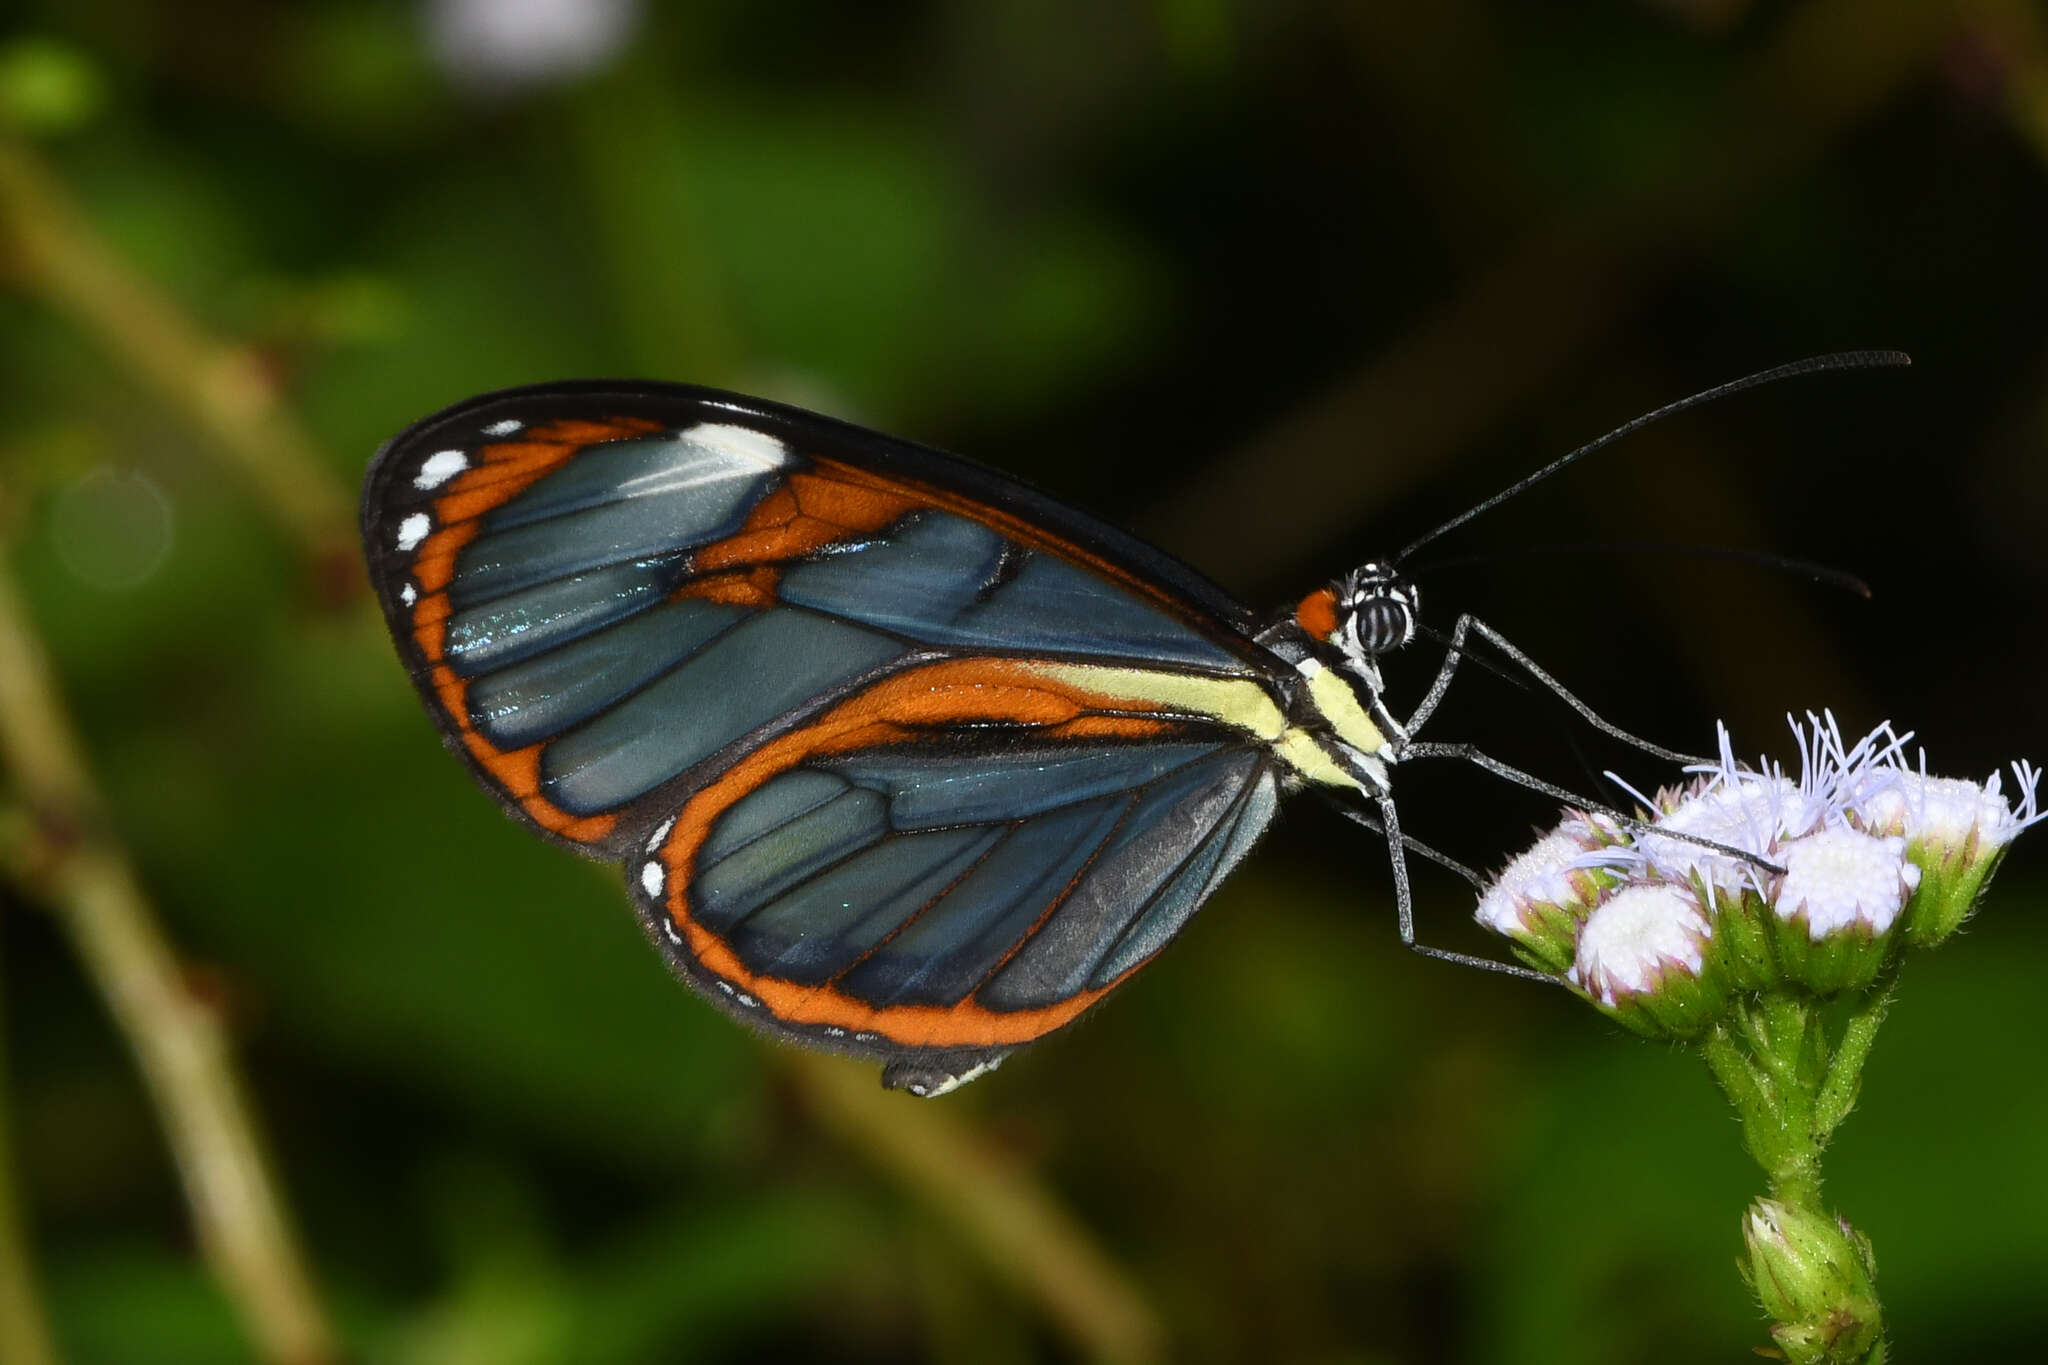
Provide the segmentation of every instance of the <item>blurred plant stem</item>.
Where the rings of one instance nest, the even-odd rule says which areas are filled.
[[[85,332],[185,418],[250,481],[275,519],[312,552],[323,582],[351,584],[356,580],[353,501],[322,462],[310,438],[282,404],[255,354],[205,334],[161,288],[122,262],[26,141],[0,128],[0,244],[14,255],[15,275]]]
[[[790,1063],[820,1121],[889,1172],[937,1216],[978,1247],[1017,1291],[1032,1299],[1092,1360],[1139,1363],[1162,1358],[1164,1341],[1162,1325],[1119,1268],[1092,1244],[1084,1228],[1034,1181],[984,1148],[958,1119],[938,1105],[886,1092],[875,1085],[872,1067],[808,1053],[790,1053]]]
[[[36,1286],[36,1276],[23,1223],[23,1210],[15,1198],[16,1179],[10,1138],[9,1088],[6,1083],[4,1032],[0,1032],[0,1360],[15,1365],[55,1365],[58,1357]]]
[[[203,1252],[246,1325],[261,1359],[291,1365],[315,1365],[338,1358],[335,1341],[262,1154],[255,1124],[233,1072],[228,1040],[216,1014],[185,987],[179,965],[126,857],[107,829],[102,804],[66,718],[44,654],[10,576],[0,569],[0,754],[42,837],[28,889],[52,906],[134,1052],[176,1158]]]

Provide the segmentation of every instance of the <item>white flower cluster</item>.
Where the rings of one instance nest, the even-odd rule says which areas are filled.
[[[1725,726],[1719,733],[1719,761],[1694,769],[1690,784],[1641,801],[1654,828],[1634,831],[1577,811],[1512,863],[1481,896],[1479,922],[1511,939],[1520,955],[1646,1033],[1685,1036],[1717,1017],[1729,991],[1796,982],[1822,995],[1868,986],[1904,946],[1930,946],[1948,937],[1965,918],[2003,851],[2022,830],[2044,818],[2034,766],[2014,764],[2018,801],[2008,801],[1997,773],[1983,784],[1927,776],[1923,754],[1909,765],[1903,736],[1885,724],[1850,746],[1831,715],[1791,722],[1801,761],[1796,779],[1768,760],[1754,768],[1737,763]]]

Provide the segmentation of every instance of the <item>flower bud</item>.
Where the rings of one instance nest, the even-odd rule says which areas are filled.
[[[1875,837],[1847,828],[1830,828],[1789,842],[1777,854],[1786,871],[1773,890],[1774,944],[1785,974],[1823,995],[1869,987],[1883,967],[1893,947],[1892,928],[1923,874],[1905,858],[1907,843],[1901,836]]]
[[[1475,914],[1481,924],[1510,938],[1518,956],[1539,970],[1562,974],[1571,966],[1580,926],[1616,878],[1601,869],[1582,865],[1587,855],[1613,840],[1612,831],[1575,811],[1557,829],[1515,858],[1484,892]]]
[[[1860,1360],[1876,1342],[1881,1322],[1865,1243],[1845,1221],[1770,1199],[1758,1199],[1746,1213],[1743,1230],[1747,1256],[1744,1271],[1766,1313],[1775,1321],[1770,1333],[1787,1360],[1799,1365]]]
[[[1865,772],[1851,803],[1851,816],[1866,830],[1904,839],[1907,856],[1923,875],[1916,893],[1906,908],[1904,935],[1914,947],[1931,947],[1947,939],[1971,913],[1983,888],[2014,836],[2043,817],[2035,792],[2039,774],[2027,764],[2017,764],[2014,769],[2021,791],[2017,809],[2005,799],[1998,773],[1981,785],[1966,780],[1934,778],[1899,767],[1884,767]]]
[[[1695,897],[1681,885],[1660,883],[1626,887],[1598,906],[1581,927],[1569,980],[1613,1018],[1645,1036],[1669,1038],[1694,1037],[1722,1013],[1727,996],[1714,948],[1712,925]]]
[[[1727,729],[1719,727],[1720,762],[1698,769],[1703,775],[1685,790],[1662,794],[1655,821],[1658,830],[1688,837],[1675,838],[1652,832],[1639,835],[1635,843],[1647,865],[1663,878],[1702,883],[1712,905],[1722,895],[1736,895],[1757,885],[1756,864],[1702,845],[1702,840],[1767,859],[1782,839],[1799,837],[1820,826],[1827,812],[1826,803],[1805,783],[1795,783],[1774,768],[1762,772],[1742,766],[1735,758]]]

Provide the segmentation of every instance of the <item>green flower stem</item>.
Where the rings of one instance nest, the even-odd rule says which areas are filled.
[[[1699,1041],[1701,1054],[1741,1118],[1746,1148],[1768,1176],[1771,1203],[1754,1207],[1769,1213],[1764,1254],[1752,1254],[1750,1279],[1776,1322],[1771,1333],[1785,1359],[1815,1365],[1881,1365],[1885,1355],[1878,1301],[1870,1286],[1872,1259],[1864,1239],[1822,1207],[1821,1155],[1828,1141],[1854,1104],[1862,1068],[1892,998],[1889,978],[1862,997],[1835,1037],[1820,1002],[1784,991],[1767,991],[1740,1003]]]
[[[1876,1035],[1892,1003],[1896,978],[1895,972],[1876,984],[1848,1020],[1817,1099],[1815,1117],[1823,1142],[1852,1110],[1860,1088],[1860,1074]]]
[[[1824,1039],[1808,1004],[1790,995],[1774,992],[1736,1007],[1730,1019],[1717,1024],[1702,1041],[1702,1054],[1742,1119],[1746,1149],[1769,1176],[1773,1197],[1805,1208],[1819,1205],[1821,1136],[1816,1129],[1816,1099],[1826,1067]]]
[[[1737,1041],[1733,1027],[1728,1021],[1721,1021],[1702,1037],[1699,1044],[1703,1057],[1726,1095],[1742,1115],[1762,1112],[1768,1103],[1765,1093],[1766,1081],[1742,1045]],[[1770,1164],[1767,1154],[1758,1150],[1750,1125],[1745,1118],[1744,1131],[1745,1144],[1754,1158],[1768,1169]]]

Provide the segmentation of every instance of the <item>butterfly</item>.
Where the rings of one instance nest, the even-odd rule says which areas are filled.
[[[683,979],[730,1015],[784,1040],[882,1061],[885,1086],[943,1094],[1084,1013],[1161,952],[1260,838],[1284,794],[1309,788],[1335,796],[1390,842],[1404,942],[1415,946],[1390,778],[1477,629],[1528,663],[1481,624],[1462,618],[1430,696],[1405,722],[1387,708],[1377,659],[1414,638],[1420,596],[1396,559],[1365,564],[1265,619],[1163,551],[993,469],[793,407],[705,388],[642,382],[568,382],[488,393],[421,420],[381,447],[366,476],[360,517],[371,578],[402,660],[448,745],[507,810],[550,840],[620,864],[648,935]]]

